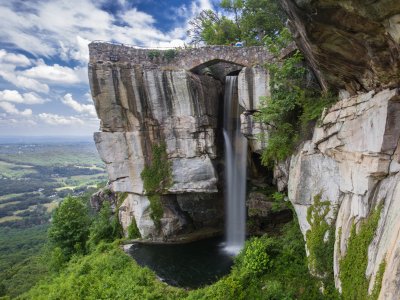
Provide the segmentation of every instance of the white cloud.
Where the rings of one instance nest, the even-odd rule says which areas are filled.
[[[34,79],[19,75],[16,75],[14,71],[10,72],[2,70],[0,70],[0,76],[7,81],[15,85],[16,87],[31,90],[37,92],[44,93],[48,93],[49,91],[49,86]]]
[[[0,101],[12,102],[16,103],[31,104],[41,104],[45,102],[45,100],[37,95],[37,94],[31,92],[29,93],[25,93],[21,94],[16,90],[2,90],[4,91],[0,91]]]
[[[56,114],[46,113],[39,113],[38,118],[47,124],[52,125],[83,125],[84,121],[76,117],[72,116],[61,116]]]
[[[0,108],[6,112],[7,113],[13,115],[29,116],[32,115],[32,111],[31,109],[19,110],[15,107],[15,105],[8,102],[0,102]]]
[[[82,81],[77,74],[77,71],[80,71],[81,68],[78,67],[74,69],[56,64],[50,66],[45,64],[41,64],[34,67],[28,69],[21,72],[25,77],[42,80],[49,82],[67,84],[74,84],[79,83]]]
[[[49,93],[49,86],[34,79],[21,75],[21,71],[16,70],[17,67],[27,67],[32,63],[26,56],[19,54],[10,53],[3,49],[0,49],[0,77],[16,86],[16,87],[31,90],[42,93]]]
[[[66,105],[70,107],[74,110],[80,113],[86,113],[92,116],[97,116],[94,105],[92,104],[82,104],[72,98],[72,95],[68,93],[62,98],[62,102]]]
[[[179,26],[166,34],[157,28],[155,18],[146,13],[130,7],[127,1],[120,1],[120,5],[124,5],[126,9],[121,9],[117,16],[101,9],[99,1],[91,0],[53,0],[51,1],[26,1],[20,2],[19,9],[4,0],[0,7],[0,39],[6,40],[17,47],[38,56],[53,56],[57,55],[66,60],[74,59],[86,65],[88,58],[87,43],[94,40],[114,40],[122,43],[148,46],[163,45],[173,40],[186,40],[185,34],[188,27],[188,20],[204,9],[212,9],[211,0],[196,0],[185,6],[181,7],[180,12],[184,13]]]
[[[0,62],[17,66],[21,66],[23,67],[31,65],[31,62],[29,58],[24,55],[21,54],[9,53],[5,50],[4,49],[0,49]]]

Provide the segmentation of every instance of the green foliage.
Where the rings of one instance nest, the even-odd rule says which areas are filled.
[[[100,243],[100,241],[110,242],[114,240],[122,237],[122,229],[120,224],[116,212],[114,215],[112,212],[111,205],[108,201],[104,201],[101,208],[99,212],[95,217],[90,227],[89,241],[88,242],[91,249],[96,245]]]
[[[5,294],[13,298],[27,291],[35,285],[39,281],[47,276],[49,271],[47,265],[47,257],[43,257],[42,255],[38,255],[29,257],[19,263],[14,265],[8,269],[2,272],[1,276],[0,281],[3,285],[5,289]]]
[[[303,239],[297,223],[291,222],[284,227],[280,235],[275,237],[265,237],[252,239],[246,243],[246,247],[237,257],[231,273],[214,284],[205,288],[193,291],[189,293],[188,299],[230,299],[234,300],[239,299],[274,299],[278,300],[287,299],[323,299],[318,289],[318,282],[310,275],[308,271]],[[257,260],[259,264],[255,263],[252,262]]]
[[[39,255],[43,246],[47,240],[46,233],[49,225],[45,225],[40,225],[29,228],[16,228],[0,227],[0,283],[2,283],[5,289],[5,293],[10,296],[14,297],[28,290],[48,273],[46,262]]]
[[[188,291],[171,287],[157,280],[155,274],[146,268],[141,268],[127,255],[120,249],[117,243],[109,244],[101,242],[94,251],[85,256],[76,256],[58,273],[54,273],[38,284],[27,293],[19,297],[19,299],[144,299],[234,299],[301,299],[306,300],[323,298],[318,289],[318,282],[309,275],[308,271],[302,234],[297,223],[293,222],[283,228],[281,235],[274,237],[265,237],[250,239],[242,252],[237,258],[230,274],[212,285],[192,291]]]
[[[177,50],[173,49],[169,49],[163,52],[165,53],[163,55],[165,59],[169,62],[174,59],[177,55],[178,54]]]
[[[374,286],[371,295],[369,296],[369,300],[377,300],[379,296],[381,290],[383,277],[386,267],[386,261],[382,261],[382,262],[379,266],[379,268],[375,278]]]
[[[267,35],[276,35],[284,26],[285,17],[276,0],[222,0],[219,5],[220,6],[219,13],[214,12],[210,10],[203,10],[200,14],[190,21],[191,29],[188,31],[192,39],[192,43],[204,42],[209,45],[228,45],[239,40],[245,42],[246,45],[258,45],[262,44],[262,39]]]
[[[307,247],[309,251],[309,256],[308,258],[310,267],[317,275],[324,277],[333,271],[333,250],[335,239],[335,229],[334,222],[329,225],[326,219],[330,209],[330,201],[321,201],[321,194],[319,194],[314,197],[314,203],[307,209],[307,220],[310,225],[310,229],[306,233],[306,237]],[[327,239],[325,238],[327,234]]]
[[[154,145],[152,151],[152,159],[151,164],[145,167],[142,172],[141,177],[143,181],[144,188],[148,196],[150,203],[151,213],[151,217],[157,226],[159,226],[161,218],[163,214],[163,210],[161,202],[160,196],[172,183],[172,174],[170,162],[169,162],[166,150],[166,144],[161,144],[159,145]]]
[[[287,202],[285,202],[285,197],[287,196],[283,193],[279,192],[274,192],[272,195],[273,202],[272,204],[271,211],[274,212],[278,212],[282,210],[283,209],[288,208]]]
[[[339,295],[334,285],[333,263],[333,259],[335,239],[335,224],[332,220],[330,225],[326,219],[330,210],[330,201],[321,201],[321,194],[317,194],[314,198],[313,205],[310,206],[307,211],[307,220],[310,225],[310,229],[306,233],[306,242],[309,252],[308,261],[310,268],[314,274],[321,278],[324,288],[324,295],[330,299],[338,299]]]
[[[133,216],[131,223],[128,227],[128,238],[131,239],[140,238],[141,236],[140,232],[137,226],[135,218]]]
[[[283,29],[280,34],[272,37],[267,36],[264,40],[266,44],[267,49],[275,56],[275,60],[266,64],[266,68],[270,71],[271,76],[270,83],[271,96],[263,98],[257,115],[257,119],[262,122],[269,125],[268,136],[260,136],[261,139],[267,139],[267,146],[262,155],[262,164],[269,165],[278,160],[283,160],[289,156],[293,151],[301,136],[307,134],[308,125],[320,117],[324,108],[328,106],[335,100],[330,94],[322,95],[318,87],[305,86],[305,80],[306,70],[302,65],[303,57],[299,51],[297,50],[291,55],[282,60],[278,58],[281,52],[292,40],[288,29]]]
[[[60,247],[54,247],[50,252],[50,258],[48,262],[50,270],[55,272],[59,272],[65,265],[67,261],[67,258],[64,253]]]
[[[193,39],[193,43],[196,43],[202,41],[210,45],[224,45],[229,44],[237,40],[240,36],[240,31],[236,24],[231,20],[225,16],[220,16],[212,10],[203,10],[197,17],[190,21],[192,28],[190,31],[190,34]]]
[[[185,296],[186,292],[176,288],[171,287],[159,281],[154,274],[149,269],[140,267],[116,245],[106,244],[100,243],[96,250],[88,255],[79,257],[74,260],[71,260],[66,268],[62,270],[60,274],[55,274],[47,280],[43,281],[18,299],[44,299],[48,300],[55,299],[147,299],[181,299]]]
[[[339,276],[342,284],[342,294],[344,299],[368,299],[371,297],[368,292],[369,279],[365,276],[366,269],[368,264],[368,248],[374,236],[379,220],[382,208],[382,206],[378,206],[366,219],[361,222],[359,229],[357,234],[355,223],[353,224],[348,242],[348,245],[346,254],[340,261],[340,272]],[[377,281],[375,284],[378,290],[380,288],[381,282]],[[376,296],[377,290],[373,294]],[[376,277],[380,278],[382,275]]]
[[[241,253],[236,259],[236,263],[246,272],[256,275],[261,273],[269,268],[270,264],[270,259],[267,252],[271,246],[275,242],[270,238],[265,236],[261,238],[253,238],[246,242],[245,246]]]
[[[161,53],[159,50],[151,50],[148,52],[148,56],[150,60],[152,60],[156,58],[160,57]]]
[[[71,257],[73,253],[84,253],[86,248],[86,244],[89,234],[90,219],[88,213],[87,207],[83,201],[82,198],[69,196],[63,200],[59,206],[55,211],[50,229],[49,230],[48,234],[50,242],[56,247],[60,247],[63,253],[67,258]]]

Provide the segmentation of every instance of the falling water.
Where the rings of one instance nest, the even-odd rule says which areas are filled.
[[[245,221],[246,217],[245,212],[246,178],[247,140],[240,131],[240,116],[238,99],[236,94],[237,88],[237,76],[227,76],[226,81],[224,103],[224,124],[223,131],[225,146],[225,172],[226,176],[225,183],[226,215],[226,245],[225,250],[232,254],[236,254],[242,249],[245,239]]]

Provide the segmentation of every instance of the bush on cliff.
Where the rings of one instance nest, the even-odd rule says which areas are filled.
[[[77,197],[71,197],[69,196],[62,201],[58,208],[56,208],[48,234],[50,243],[55,247],[59,247],[66,258],[70,257],[76,253],[85,253],[86,249],[86,244],[89,234],[90,217],[89,216],[87,207],[81,198]]]
[[[267,48],[271,54],[275,56],[275,59],[265,65],[270,73],[270,88],[271,96],[263,98],[259,108],[259,112],[256,116],[257,120],[265,124],[269,125],[266,149],[262,152],[262,163],[265,165],[270,165],[277,161],[281,161],[287,158],[293,151],[301,138],[306,138],[309,133],[310,123],[313,124],[321,116],[323,109],[331,105],[336,99],[329,93],[322,93],[318,85],[314,85],[306,81],[307,69],[303,66],[304,56],[297,50],[283,59],[280,58],[281,53],[292,41],[291,35],[288,29],[283,29],[280,34],[273,37],[266,36],[264,40]],[[261,140],[267,137],[260,136]]]

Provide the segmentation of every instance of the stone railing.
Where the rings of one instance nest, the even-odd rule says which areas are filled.
[[[271,59],[271,54],[269,54],[265,47],[259,46],[245,47],[223,46],[208,46],[197,48],[183,48],[167,49],[163,48],[149,49],[139,48],[134,46],[96,41],[89,44],[90,58],[90,63],[104,63],[108,62],[115,63],[123,63],[138,64],[146,66],[156,66],[167,69],[179,69],[190,70],[211,65],[218,61],[228,62],[247,67],[262,64]]]

